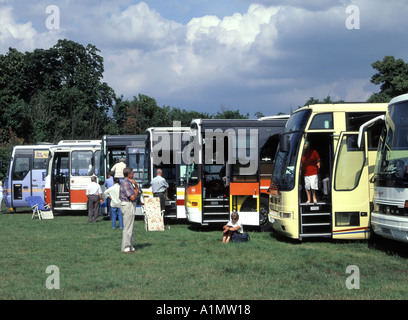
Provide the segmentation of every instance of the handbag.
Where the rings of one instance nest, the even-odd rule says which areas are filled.
[[[235,232],[232,237],[232,242],[248,242],[250,239],[249,234],[245,232],[246,233],[239,233]]]

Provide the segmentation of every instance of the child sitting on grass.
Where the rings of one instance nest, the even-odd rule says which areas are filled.
[[[223,228],[223,236],[222,243],[229,243],[232,237],[235,232],[239,233],[243,233],[243,228],[241,223],[239,220],[239,216],[237,212],[233,212],[231,215],[231,219]]]

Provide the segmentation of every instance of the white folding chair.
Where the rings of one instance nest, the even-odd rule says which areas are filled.
[[[160,207],[160,199],[157,197],[149,197],[144,199],[144,212],[145,230],[148,231],[164,231],[164,223],[163,214]]]

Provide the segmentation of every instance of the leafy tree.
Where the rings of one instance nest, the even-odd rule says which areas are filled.
[[[118,129],[119,134],[143,134],[148,127],[172,127],[175,121],[180,122],[180,125],[188,127],[193,119],[203,118],[208,119],[248,119],[250,114],[242,115],[239,111],[223,110],[212,115],[206,112],[201,112],[181,109],[176,107],[165,106],[159,107],[155,99],[139,93],[138,97],[133,97],[133,101],[123,100],[122,96],[116,100],[116,104],[113,108],[113,117]]]
[[[83,139],[100,138],[105,130],[115,133],[119,132],[108,115],[115,99],[115,93],[106,83],[102,82],[103,74],[103,60],[95,46],[91,45],[83,46],[75,42],[67,40],[59,40],[56,45],[49,49],[37,49],[32,52],[22,53],[11,47],[6,54],[0,56],[0,107],[2,111],[0,115],[0,158],[9,158],[13,146],[17,144],[35,144],[39,142],[51,142],[55,143],[63,139]]]
[[[8,162],[11,156],[11,152],[14,145],[18,145],[23,143],[25,139],[19,138],[18,138],[11,128],[5,129],[1,129],[0,127],[0,177],[1,181],[6,175],[7,177],[7,172]]]
[[[258,111],[257,113],[256,111],[255,115],[254,113],[255,117],[257,117],[257,119],[264,117],[264,114],[263,113]]]
[[[123,100],[123,99],[118,100],[113,109],[114,110],[113,115],[119,128],[119,132],[122,134],[143,134],[146,129],[150,127],[157,127],[170,126],[171,122],[169,118],[170,107],[159,108],[155,99],[143,94],[139,94],[138,97],[133,97],[132,101]]]
[[[175,107],[177,108],[171,108],[170,113],[170,117],[172,124],[174,121],[178,121],[182,124],[180,126],[189,127],[192,120],[195,119],[208,119],[212,117],[209,113],[196,111],[192,110],[186,110],[182,109]]]
[[[59,40],[55,47],[60,65],[59,74],[60,80],[59,97],[60,104],[59,111],[65,121],[63,123],[70,139],[80,139],[99,138],[103,133],[102,129],[108,122],[108,118],[107,113],[113,104],[114,98],[114,91],[107,84],[102,82],[104,69],[103,64],[103,59],[99,54],[100,51],[94,46],[89,44],[85,47],[72,41],[64,40]]]
[[[100,137],[105,127],[109,122],[108,112],[113,105],[114,92],[107,84],[102,82],[103,74],[103,59],[99,54],[99,50],[93,45],[83,46],[75,42],[67,40],[59,40],[55,46],[47,50],[37,49],[32,52],[21,53],[11,47],[6,55],[0,55],[0,105],[3,111],[0,120],[2,127],[11,127],[18,137],[24,138],[25,143],[34,143],[41,141],[57,142],[62,139],[87,139]]]
[[[214,119],[249,119],[249,113],[248,113],[245,115],[240,114],[239,110],[233,111],[228,109],[223,106],[221,107],[221,111],[219,111],[214,115],[213,116]]]
[[[381,91],[372,95],[368,100],[368,102],[388,102],[394,97],[408,92],[408,64],[401,59],[396,59],[392,56],[385,56],[382,61],[378,60],[372,64],[372,67],[378,71],[372,77],[370,81],[376,85],[380,85]]]
[[[26,82],[24,68],[25,64],[24,55],[11,47],[6,55],[0,55],[0,107],[2,111],[0,114],[0,122],[1,128],[11,129],[11,131],[6,129],[1,137],[2,141],[6,141],[12,137],[8,134],[11,132],[15,133],[16,135],[25,139],[29,138],[29,134],[25,132],[27,127],[29,124],[29,116],[28,118],[29,109],[26,100],[23,99],[26,94],[25,83]]]
[[[333,101],[330,96],[329,94],[327,97],[322,100],[317,99],[313,97],[311,97],[307,100],[303,106],[299,106],[298,108],[300,108],[306,106],[317,104],[331,104],[344,103],[344,100],[341,100]]]

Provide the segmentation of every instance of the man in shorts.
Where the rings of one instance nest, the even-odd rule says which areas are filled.
[[[317,204],[316,191],[318,188],[318,177],[317,175],[320,168],[320,158],[318,152],[310,147],[310,141],[305,141],[305,149],[302,158],[302,166],[305,183],[305,188],[307,196],[307,203],[311,203],[312,198],[313,199],[313,203]]]

